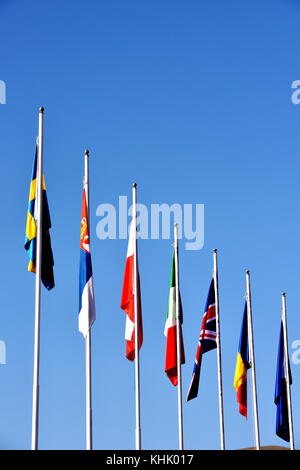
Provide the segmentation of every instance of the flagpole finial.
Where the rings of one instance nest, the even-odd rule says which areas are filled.
[[[40,113],[43,113],[44,112],[44,108],[42,107],[40,107],[39,110]]]
[[[89,156],[89,150],[85,150],[84,154],[85,152],[85,155]]]
[[[286,293],[284,291],[282,294],[283,297],[286,297]]]
[[[251,272],[248,270],[246,270],[246,274],[249,274]]]
[[[215,247],[213,250],[214,253],[217,253],[217,249]]]
[[[138,184],[134,183],[132,184],[133,188],[136,188],[138,186],[136,185]]]

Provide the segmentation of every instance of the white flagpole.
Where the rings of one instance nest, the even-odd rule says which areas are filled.
[[[293,431],[292,408],[291,402],[290,379],[289,375],[288,346],[287,326],[286,313],[286,295],[284,292],[282,295],[282,316],[283,328],[284,350],[284,361],[285,373],[286,389],[287,395],[288,415],[289,423],[290,445],[290,449],[294,451],[294,435]]]
[[[248,269],[246,272],[246,288],[247,310],[248,329],[249,339],[249,356],[251,365],[252,379],[253,408],[255,437],[256,450],[260,450],[260,441],[259,431],[258,412],[257,399],[256,378],[255,365],[254,348],[253,337],[252,314],[251,296],[250,281],[250,274]]]
[[[87,334],[85,338],[85,350],[86,372],[86,450],[92,450],[92,407],[91,384],[91,328],[89,328]],[[89,198],[89,151],[85,149],[85,168],[84,185],[86,197],[87,213],[88,223],[88,227],[90,230],[90,221]]]
[[[176,223],[174,226],[174,237],[175,259],[175,291],[176,313],[176,332],[177,354],[177,363],[178,385],[178,411],[179,433],[179,450],[183,450],[183,424],[182,401],[182,387],[181,364],[181,327],[179,311],[180,298],[179,293],[179,274],[178,251],[178,226]]]
[[[135,323],[135,403],[136,425],[135,435],[136,439],[136,450],[141,450],[141,437],[140,414],[140,378],[139,355],[139,326],[138,303],[138,297],[139,293],[138,289],[137,266],[137,187],[136,183],[133,183],[133,199],[132,218],[132,222],[134,225],[134,280],[134,301]]]
[[[221,450],[225,450],[224,422],[223,403],[223,398],[222,375],[221,350],[220,331],[219,308],[219,299],[218,276],[218,270],[217,253],[217,249],[213,249],[214,261],[214,281],[215,295],[216,317],[216,323],[217,345],[218,369],[219,398],[219,404],[220,426]]]
[[[36,206],[36,236],[37,240],[36,251],[36,266],[35,289],[35,315],[34,338],[34,359],[33,382],[33,397],[32,420],[32,429],[31,450],[38,450],[38,435],[39,413],[39,367],[40,345],[40,316],[41,294],[41,276],[42,254],[42,219],[43,213],[42,209],[43,167],[43,130],[44,108],[41,107],[39,111],[39,131],[38,144],[37,167],[37,172],[36,176],[37,180],[36,193],[36,198],[35,202]]]

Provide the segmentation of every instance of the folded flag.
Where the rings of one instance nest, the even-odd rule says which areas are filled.
[[[175,276],[175,254],[173,254],[169,293],[167,317],[165,324],[164,333],[167,339],[166,342],[165,371],[170,380],[174,386],[178,385],[177,355],[177,334],[176,311],[176,299]],[[181,325],[183,320],[182,315],[182,307],[180,293],[179,294],[179,320],[181,344],[181,364],[185,364],[185,358],[183,341],[182,336]]]
[[[216,317],[215,296],[215,292],[214,279],[212,279],[210,286],[205,308],[197,350],[192,379],[191,382],[187,397],[187,401],[197,397],[198,393],[202,356],[204,353],[216,348],[217,347],[216,330]]]
[[[134,278],[134,245],[136,242],[136,238],[134,232],[134,224],[131,223],[125,269],[122,294],[121,303],[121,309],[125,311],[126,317],[125,337],[126,341],[126,357],[132,362],[135,358],[135,305]],[[141,307],[140,282],[138,264],[137,260],[137,295],[138,317],[139,328],[138,337],[139,349],[141,348],[143,340],[142,312]]]
[[[87,205],[86,194],[85,189],[83,190],[82,209],[81,224],[80,247],[80,259],[79,282],[79,313],[78,322],[79,330],[85,337],[95,320],[95,304],[93,282],[92,264],[90,251],[89,230],[89,225]]]
[[[279,437],[288,442],[290,441],[289,425],[288,408],[287,397],[286,380],[286,376],[284,360],[284,353],[283,330],[283,325],[281,321],[280,335],[278,351],[277,362],[276,382],[275,387],[275,396],[274,401],[277,407],[276,418],[276,433]],[[289,362],[288,361],[289,376],[290,384],[292,384],[292,380]]]
[[[51,223],[45,184],[44,177],[43,174],[42,189],[42,232],[41,275],[41,279],[45,287],[49,290],[54,287],[54,278],[53,269],[54,263],[49,229],[51,228]],[[29,202],[27,216],[25,243],[25,248],[29,253],[29,260],[28,271],[36,273],[36,259],[37,237],[37,227],[36,223],[37,215],[36,193],[37,183],[37,159],[38,147],[36,147],[35,155],[32,172],[29,196]]]
[[[236,367],[234,379],[234,387],[237,392],[237,401],[239,404],[239,411],[247,420],[247,371],[251,366],[249,359],[248,332],[247,305],[246,301],[244,311],[241,331],[238,350]]]

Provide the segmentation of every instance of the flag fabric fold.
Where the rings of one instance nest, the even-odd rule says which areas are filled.
[[[239,411],[247,420],[247,371],[251,366],[249,359],[248,331],[247,305],[246,301],[244,311],[241,331],[239,343],[234,381],[234,387],[237,392],[237,401],[239,404]]]
[[[171,273],[167,316],[165,324],[164,333],[167,339],[166,342],[165,369],[166,374],[174,386],[178,385],[177,355],[177,334],[176,311],[176,298],[175,275],[175,252],[173,255]],[[180,293],[179,294],[179,319],[181,346],[181,364],[185,364],[185,357],[181,326],[183,321],[182,314],[182,307]]]
[[[129,361],[134,361],[135,357],[135,306],[134,277],[134,245],[136,242],[136,238],[134,232],[134,224],[131,222],[129,237],[124,277],[121,301],[121,308],[126,314],[125,338],[126,340],[126,356]],[[138,265],[138,259],[137,262],[137,295],[138,317],[139,326],[138,337],[139,349],[141,348],[143,341],[142,308],[141,310],[140,280]]]
[[[42,189],[42,211],[43,215],[42,220],[42,243],[41,278],[42,282],[47,289],[50,290],[55,286],[53,269],[54,263],[50,235],[51,222],[47,198],[45,183],[43,174]],[[37,238],[37,229],[36,220],[37,216],[36,212],[37,208],[36,200],[37,186],[37,160],[38,148],[37,146],[32,170],[32,174],[29,195],[29,201],[27,215],[25,242],[24,248],[29,252],[29,260],[28,271],[36,273],[36,260]]]
[[[275,388],[275,393],[274,402],[277,408],[276,415],[276,434],[285,441],[290,442],[289,424],[288,407],[287,399],[286,378],[286,374],[284,360],[284,350],[283,329],[283,325],[281,321],[280,335],[279,340],[277,363],[276,379]],[[288,361],[289,376],[290,384],[292,384],[292,380],[289,362]]]
[[[217,348],[216,327],[216,317],[215,294],[215,290],[214,279],[212,279],[210,286],[205,308],[197,350],[191,383],[187,396],[187,401],[196,398],[198,394],[200,374],[201,365],[202,361],[202,355],[207,352],[216,348]]]
[[[93,278],[91,257],[89,235],[89,225],[86,194],[85,188],[83,191],[82,206],[81,224],[80,247],[80,259],[79,282],[79,311],[78,324],[79,330],[85,338],[95,319],[95,303],[93,283]]]

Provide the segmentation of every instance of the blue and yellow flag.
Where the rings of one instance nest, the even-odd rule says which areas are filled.
[[[36,246],[37,242],[36,217],[35,210],[36,212],[36,197],[37,175],[37,146],[36,148],[35,156],[32,173],[29,196],[29,201],[27,217],[25,241],[25,248],[29,253],[29,260],[28,271],[36,273]],[[54,265],[49,228],[51,228],[51,223],[47,198],[45,184],[43,175],[42,207],[43,215],[42,244],[42,256],[41,279],[45,287],[49,290],[54,287],[54,280],[53,267]]]

